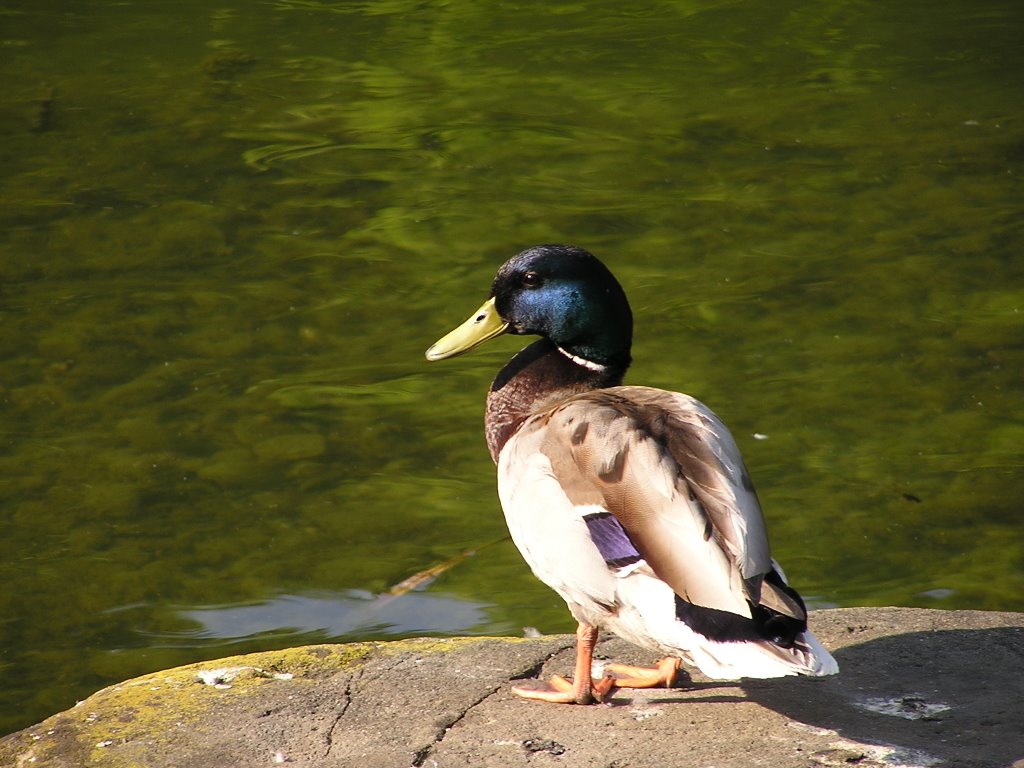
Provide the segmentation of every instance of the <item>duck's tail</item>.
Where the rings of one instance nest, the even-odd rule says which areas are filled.
[[[711,678],[729,680],[743,678],[771,678],[795,675],[824,676],[835,674],[840,670],[834,658],[808,629],[797,636],[789,647],[782,647],[770,641],[745,642],[704,640],[691,649],[693,661],[703,673]]]

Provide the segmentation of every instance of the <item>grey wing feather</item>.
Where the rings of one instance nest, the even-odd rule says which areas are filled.
[[[599,499],[622,523],[650,566],[681,596],[697,604],[749,615],[748,600],[756,604],[761,600],[762,576],[771,570],[772,562],[760,507],[732,436],[718,417],[704,405],[685,395],[644,387],[617,387],[576,396],[550,411],[543,449],[564,488],[581,502],[592,503]]]

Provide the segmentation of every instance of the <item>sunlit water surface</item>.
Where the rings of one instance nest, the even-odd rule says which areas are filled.
[[[9,2],[0,7],[0,168],[0,408],[0,680],[0,733],[34,722],[104,685],[162,667],[239,652],[305,643],[416,635],[555,632],[573,627],[558,597],[535,581],[507,541],[479,423],[488,381],[520,341],[503,339],[462,359],[427,365],[422,350],[479,305],[501,260],[534,242],[574,242],[597,252],[624,282],[638,317],[632,382],[681,389],[706,400],[732,425],[763,499],[777,557],[813,606],[897,605],[1024,610],[1024,530],[1021,523],[1024,343],[1022,5],[1009,2],[834,2],[448,3],[226,2]],[[391,594],[403,578],[455,557],[451,567],[407,594]]]

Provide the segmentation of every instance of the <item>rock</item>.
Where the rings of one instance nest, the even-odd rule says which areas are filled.
[[[807,767],[955,766],[959,768],[1006,767],[1024,759],[1024,614],[886,608],[825,610],[812,615],[813,628],[841,664],[840,676],[712,683],[696,673],[679,689],[617,692],[610,703],[586,707],[546,704],[518,699],[509,692],[509,680],[571,671],[573,637],[429,639],[303,647],[199,663],[140,677],[99,691],[75,707],[0,740],[0,766],[94,766],[206,766],[227,768],[281,764],[302,767],[516,766],[629,767],[690,765]],[[649,663],[651,656],[616,639],[601,642],[598,654],[626,662]]]

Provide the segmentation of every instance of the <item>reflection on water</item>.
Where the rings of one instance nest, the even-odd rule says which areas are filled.
[[[507,541],[454,566],[427,589],[385,603],[381,595],[410,575],[505,535],[480,423],[484,391],[517,339],[428,370],[422,350],[481,303],[497,264],[530,243],[568,241],[589,247],[615,270],[633,301],[637,338],[630,382],[684,390],[708,402],[734,429],[765,506],[775,552],[794,582],[817,606],[883,604],[1002,609],[1024,607],[1024,531],[1020,524],[1024,283],[1020,182],[1024,152],[1019,72],[1024,71],[1024,11],[1001,0],[905,4],[705,2],[495,4],[289,1],[228,3],[20,3],[3,9],[0,99],[0,499],[0,732],[27,725],[118,679],[216,654],[315,638],[570,630],[565,605],[531,576]]]
[[[233,642],[262,635],[274,635],[275,641],[310,642],[314,639],[340,641],[349,637],[406,636],[430,633],[474,634],[481,626],[489,625],[488,605],[441,593],[409,593],[399,596],[387,594],[377,595],[357,589],[342,592],[281,595],[253,604],[180,608],[175,612],[178,619],[195,627],[175,632],[144,632],[154,645],[199,646],[215,641]]]

